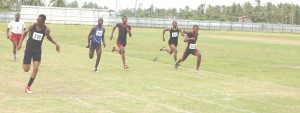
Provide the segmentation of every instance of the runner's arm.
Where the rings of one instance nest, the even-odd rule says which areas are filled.
[[[89,48],[90,44],[91,37],[95,30],[95,27],[93,27],[90,32],[87,38],[88,39],[88,43],[87,48]]]
[[[103,46],[106,47],[105,38],[104,39],[105,35],[105,29],[102,36],[104,36],[102,38]]]
[[[8,23],[8,26],[6,30],[7,39],[9,39],[10,38],[9,31],[11,27],[11,23]]]
[[[47,26],[46,28],[46,36],[49,41],[55,45],[56,45],[56,51],[59,52],[60,52],[60,47],[58,43],[54,40],[50,34],[50,30]]]
[[[132,37],[131,27],[129,26],[127,26],[127,30],[129,34],[130,37]]]
[[[22,46],[22,42],[23,42],[28,33],[29,31],[30,33],[30,31],[34,25],[33,24],[31,25],[24,31],[20,40],[20,42],[17,48],[19,50],[20,50]]]
[[[110,40],[112,40],[113,39],[113,35],[115,30],[117,26],[114,26],[112,30],[111,37],[110,35]]]
[[[6,31],[7,38],[8,40],[10,36],[9,33],[10,28],[7,28]]]
[[[165,41],[165,37],[164,36],[165,36],[165,32],[168,31],[170,31],[170,28],[165,29],[163,31],[163,41]]]
[[[179,28],[179,32],[180,32],[183,37],[185,33],[184,33],[182,29]]]
[[[195,38],[193,37],[189,38],[189,34],[188,36],[187,34],[184,40],[184,42],[187,42],[195,40]]]

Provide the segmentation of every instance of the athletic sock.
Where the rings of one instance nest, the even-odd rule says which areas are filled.
[[[14,54],[14,59],[16,59],[16,54]]]
[[[31,87],[32,84],[35,79],[36,78],[33,78],[31,77],[28,83],[28,86],[26,87]]]

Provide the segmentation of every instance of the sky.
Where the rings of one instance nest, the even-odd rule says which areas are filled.
[[[116,7],[116,1],[118,2],[117,6],[118,6],[117,10],[128,8],[135,8],[135,2],[137,1],[137,7],[138,9],[140,5],[142,9],[149,8],[153,3],[154,7],[163,8],[174,8],[174,7],[178,9],[181,8],[183,8],[188,5],[190,8],[195,9],[201,4],[210,4],[215,6],[216,5],[230,5],[235,2],[236,3],[240,3],[242,4],[246,2],[250,2],[252,5],[256,5],[255,0],[77,0],[76,1],[79,3],[79,6],[82,6],[84,2],[92,2],[96,3],[101,6],[106,6],[114,10]],[[264,4],[268,2],[272,2],[273,4],[284,3],[292,3],[300,5],[300,0],[261,0],[261,4]],[[67,0],[69,3],[75,1],[75,0],[71,0]],[[50,0],[45,0],[49,3]]]

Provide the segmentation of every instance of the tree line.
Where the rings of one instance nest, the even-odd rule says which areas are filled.
[[[213,6],[211,5],[201,4],[195,9],[190,8],[188,5],[183,8],[169,8],[167,9],[154,7],[152,4],[149,8],[144,9],[138,8],[139,9],[132,8],[122,9],[119,11],[119,15],[126,15],[131,17],[146,18],[174,18],[178,19],[199,20],[225,21],[238,21],[238,17],[245,16],[249,17],[253,22],[258,23],[270,23],[293,24],[300,24],[300,8],[298,4],[292,4],[284,3],[274,4],[270,2],[263,4],[262,5],[260,0],[254,0],[256,4],[251,4],[250,2],[246,2],[242,4],[236,3],[229,5],[219,5]],[[21,5],[44,6],[58,7],[62,7],[79,8],[77,1],[74,1],[69,3],[65,0],[50,0],[50,4],[46,4],[45,0],[0,0],[0,9],[14,9],[19,10]],[[105,6],[98,6],[98,4],[93,2],[85,2],[81,8],[105,9],[109,9],[110,13],[114,11]]]
[[[44,0],[0,0],[0,9],[11,9],[20,10],[20,6],[22,5],[39,6],[43,6],[60,7],[78,8],[79,8],[79,5],[77,1],[76,0],[72,2],[69,3],[65,0],[50,0],[50,3],[46,3],[46,1]],[[97,6],[99,5],[93,2],[85,2],[81,8],[85,8],[100,9],[108,9],[108,7],[104,6]]]
[[[175,8],[164,9],[162,8],[156,8],[152,5],[146,9],[129,9],[129,8],[121,10],[120,13],[123,15],[139,17],[144,18],[174,18],[178,19],[199,20],[225,21],[238,21],[238,17],[245,16],[249,17],[253,22],[258,23],[267,23],[296,24],[300,24],[300,10],[299,5],[295,4],[291,4],[285,3],[274,4],[270,2],[264,3],[266,4],[261,4],[260,0],[252,0],[256,2],[252,5],[249,1],[242,4],[236,3],[229,5],[221,5],[211,6],[213,5],[200,4],[196,9],[192,9],[188,6],[179,9]]]

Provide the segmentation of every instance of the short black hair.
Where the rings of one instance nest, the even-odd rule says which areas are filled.
[[[15,15],[19,15],[20,17],[20,13],[16,13]]]
[[[101,18],[102,20],[104,19],[100,17],[99,19],[98,17],[98,22]]]
[[[193,28],[198,27],[199,29],[199,26],[198,25],[194,25]]]
[[[174,24],[176,22],[177,24],[177,21],[175,20],[171,23]]]
[[[124,19],[125,17],[129,17],[127,16],[123,16],[122,19]]]
[[[37,17],[41,17],[45,23],[46,20],[46,15],[42,14],[41,14]]]

